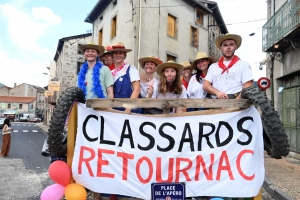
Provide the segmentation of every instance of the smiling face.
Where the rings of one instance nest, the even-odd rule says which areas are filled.
[[[112,55],[109,53],[105,53],[105,54],[101,56],[102,60],[104,65],[109,66],[112,64],[113,60],[112,59]]]
[[[113,57],[112,57],[114,62],[117,63],[123,63],[126,57],[126,53],[122,51],[116,51],[112,53]]]
[[[156,69],[157,65],[155,63],[151,62],[146,62],[145,61],[144,66],[145,73],[154,73]]]
[[[185,77],[191,77],[192,75],[192,69],[187,67],[188,68],[184,68],[182,72],[182,76]]]
[[[98,51],[94,49],[86,49],[84,52],[85,59],[89,62],[93,62],[97,60],[97,58],[99,55]]]
[[[235,51],[237,48],[236,42],[233,40],[226,40],[222,42],[220,49],[225,59],[223,60],[231,60],[234,55]]]
[[[205,58],[198,60],[196,65],[199,70],[203,71],[207,71],[209,63],[210,63],[210,60],[206,58]]]
[[[166,79],[167,83],[171,83],[176,79],[177,71],[173,68],[165,68],[164,72],[163,72]]]

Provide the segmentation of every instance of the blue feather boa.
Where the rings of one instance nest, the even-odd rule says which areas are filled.
[[[102,87],[100,83],[100,70],[102,66],[103,66],[101,62],[97,61],[93,69],[92,76],[93,86],[92,91],[96,94],[98,98],[105,98],[105,96],[103,93]],[[86,61],[82,66],[79,73],[78,74],[78,87],[84,92],[85,98],[87,93],[86,88],[86,77],[85,77],[88,70],[88,65]]]

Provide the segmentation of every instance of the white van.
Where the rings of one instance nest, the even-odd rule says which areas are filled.
[[[21,116],[20,118],[20,122],[27,122],[31,121],[31,119],[35,118],[35,114],[23,114],[22,118]]]

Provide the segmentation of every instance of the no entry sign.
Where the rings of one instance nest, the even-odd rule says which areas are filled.
[[[259,88],[263,90],[265,90],[269,88],[270,86],[270,79],[269,79],[266,77],[261,77],[260,80],[259,78],[257,83]]]
[[[185,188],[185,183],[152,183],[151,186],[152,200],[184,200],[186,199]]]

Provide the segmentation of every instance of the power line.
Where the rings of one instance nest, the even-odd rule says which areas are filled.
[[[224,24],[227,25],[232,25],[245,23],[249,23],[259,21],[267,20],[267,18],[265,18],[263,19],[254,20],[250,21],[240,22],[228,24]]]

